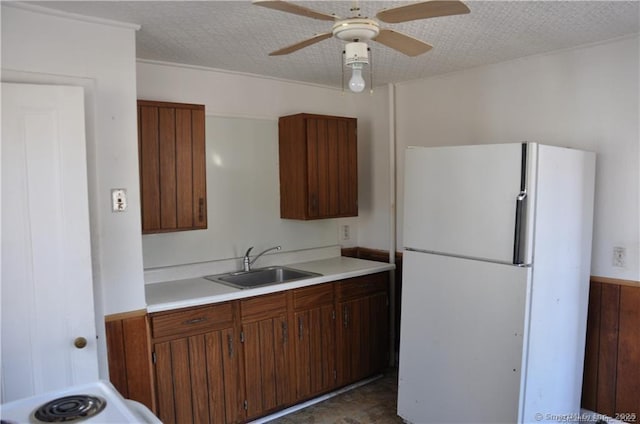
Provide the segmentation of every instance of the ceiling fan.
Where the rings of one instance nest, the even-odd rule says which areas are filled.
[[[353,69],[353,75],[349,83],[350,89],[355,92],[363,91],[365,83],[361,75],[362,66],[368,63],[368,50],[367,41],[372,40],[398,51],[408,56],[417,56],[431,50],[432,46],[425,42],[405,34],[386,28],[381,28],[378,21],[389,23],[400,23],[415,20],[470,13],[469,8],[459,0],[437,0],[425,1],[382,10],[376,14],[376,19],[361,16],[357,1],[353,5],[350,10],[352,17],[342,18],[334,14],[327,14],[281,0],[253,0],[253,4],[264,7],[315,19],[334,22],[331,31],[317,34],[312,37],[275,51],[268,54],[271,56],[286,55],[335,36],[339,39],[347,42],[344,54],[345,64]]]

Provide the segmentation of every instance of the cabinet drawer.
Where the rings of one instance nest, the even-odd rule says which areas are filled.
[[[163,312],[151,315],[152,338],[158,338],[173,335],[184,335],[188,333],[219,328],[228,326],[233,323],[233,308],[230,302],[187,309],[174,312]]]
[[[327,283],[293,290],[293,294],[294,308],[296,311],[325,304],[329,304],[333,303],[334,297],[334,287],[333,283]]]
[[[248,321],[265,319],[273,316],[287,313],[287,296],[286,292],[282,292],[273,294],[258,296],[240,301],[241,317],[243,322]]]
[[[340,301],[348,299],[366,296],[373,293],[388,290],[388,278],[387,273],[376,273],[378,274],[373,274],[354,278],[337,282],[337,296]]]

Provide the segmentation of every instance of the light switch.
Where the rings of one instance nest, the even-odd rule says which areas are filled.
[[[126,189],[111,189],[112,207],[112,212],[123,212],[126,210],[127,206]]]

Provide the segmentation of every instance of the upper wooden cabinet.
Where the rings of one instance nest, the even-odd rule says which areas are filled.
[[[206,175],[205,134],[205,114],[203,105],[161,102],[138,100],[139,161],[142,221],[142,233],[153,233],[207,228]]]
[[[315,219],[358,216],[357,151],[357,122],[355,118],[306,114],[297,114],[279,118],[279,150],[281,218],[310,220]]]

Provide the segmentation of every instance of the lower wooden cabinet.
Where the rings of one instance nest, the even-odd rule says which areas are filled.
[[[335,388],[337,384],[336,375],[335,322],[334,287],[332,283],[293,290],[295,336],[293,341],[294,349],[296,400],[304,400]]]
[[[289,405],[292,401],[291,394],[290,363],[286,293],[278,293],[251,298],[240,301],[241,317],[241,339],[243,343],[244,353],[245,385],[246,395],[245,406],[247,419],[253,419]]]
[[[384,370],[388,364],[389,346],[388,280],[386,272],[229,302],[150,314],[150,323],[154,368],[157,414],[164,423],[237,423],[246,422],[357,381]]]
[[[237,305],[231,301],[211,306],[192,308],[176,312],[172,311],[153,314],[151,320],[153,359],[155,367],[155,375],[157,406],[157,414],[163,423],[239,423],[245,420],[243,405],[244,395],[242,357],[240,334],[236,326]]]
[[[337,345],[336,349],[337,369],[337,385],[344,385],[357,381],[382,370],[388,364],[389,356],[389,324],[388,281],[382,273],[373,275],[355,278],[337,284]]]
[[[237,342],[238,337],[234,328],[230,328],[154,344],[154,350],[156,361],[156,385],[158,405],[158,415],[163,423],[238,423],[245,420],[241,405],[240,365]]]

